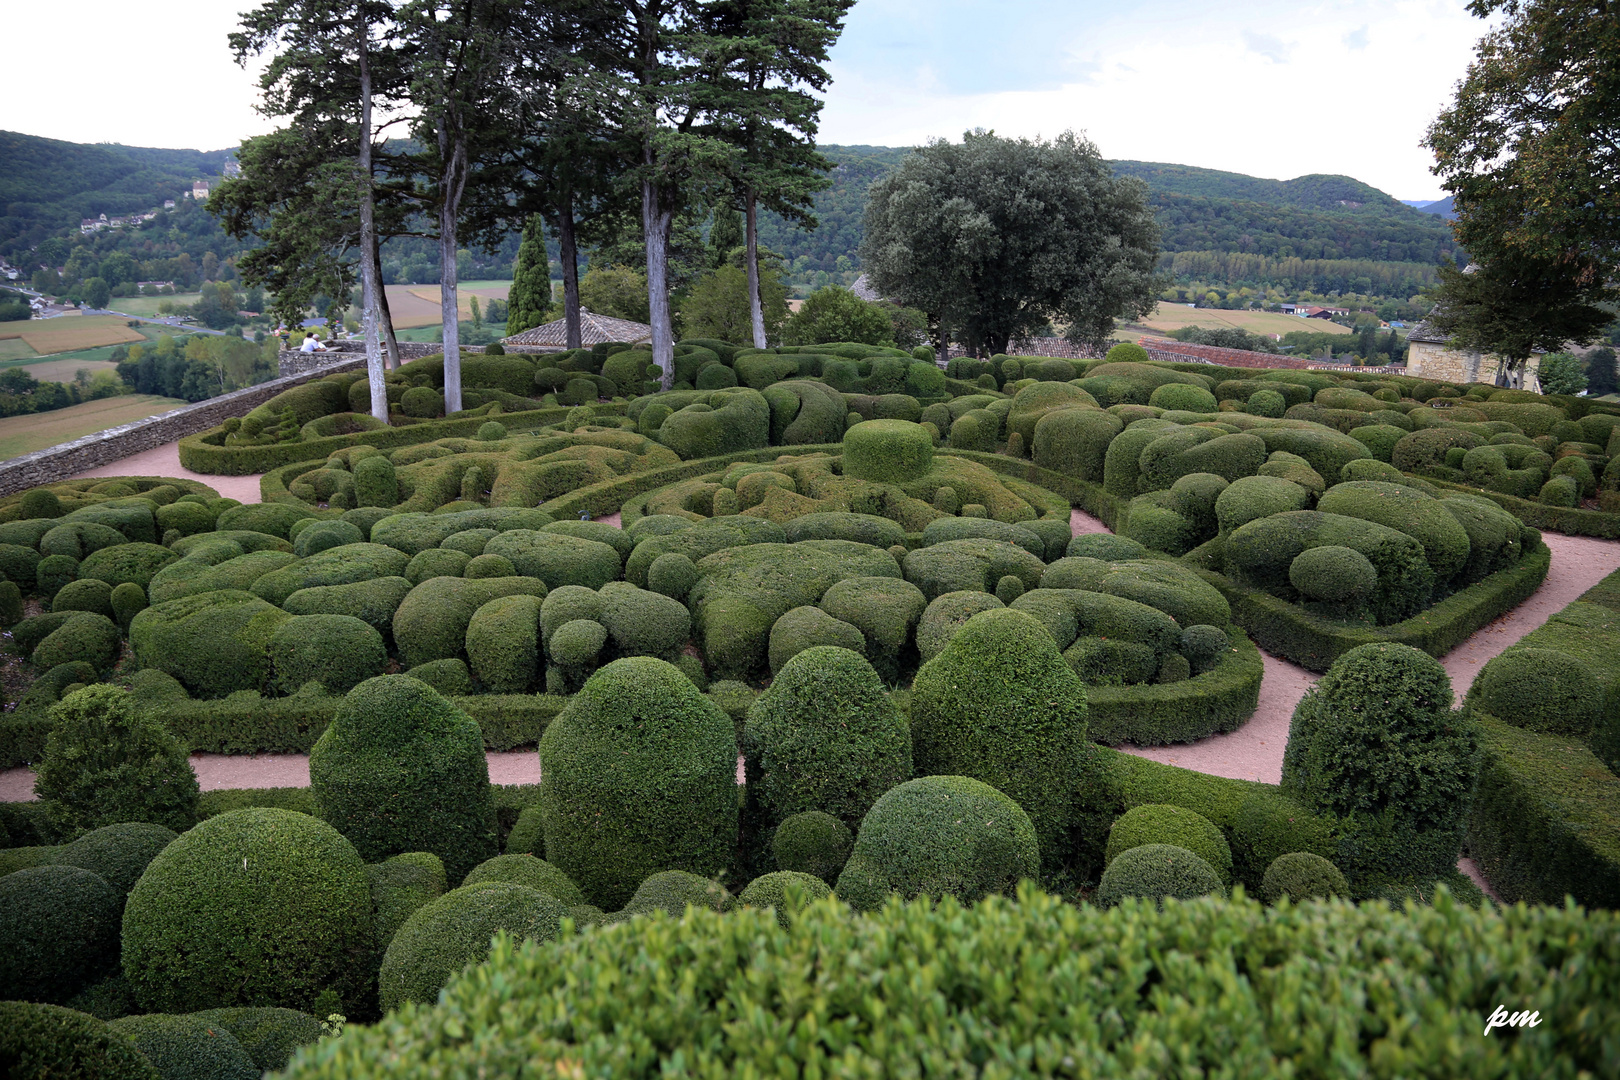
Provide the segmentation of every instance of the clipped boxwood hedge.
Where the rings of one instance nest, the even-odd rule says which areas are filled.
[[[1615,914],[1550,908],[1507,914],[1462,907],[1448,897],[1410,912],[1336,902],[1270,909],[1250,900],[1121,904],[1107,911],[1069,905],[1031,889],[1012,902],[891,905],[867,918],[853,920],[831,899],[798,911],[788,932],[769,911],[695,912],[681,921],[649,920],[569,937],[542,951],[498,941],[485,964],[450,984],[442,1006],[412,1007],[299,1055],[291,1079],[517,1074],[523,1071],[656,1075],[668,1069],[694,1075],[1120,1075],[1155,1072],[1168,1060],[1201,1074],[1238,1076],[1378,1074],[1384,1064],[1403,1074],[1459,1075],[1459,1047],[1467,1047],[1467,1073],[1483,1076],[1599,1075],[1612,1064],[1611,1033],[1620,1022]],[[1540,1025],[1481,1037],[1482,1026],[1507,995],[1509,1008],[1538,1011]],[[1263,970],[1233,960],[1264,956]],[[813,1025],[816,1038],[785,1037]],[[873,979],[885,970],[909,977]]]

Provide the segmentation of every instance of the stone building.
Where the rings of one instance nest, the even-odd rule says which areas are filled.
[[[1407,374],[1421,378],[1458,383],[1484,382],[1494,384],[1501,359],[1494,354],[1483,354],[1477,350],[1449,348],[1449,336],[1437,330],[1428,319],[1414,326],[1408,337],[1409,349],[1407,363]],[[1533,354],[1526,363],[1524,369],[1523,389],[1540,392],[1538,376],[1540,354]]]
[[[651,341],[652,328],[646,324],[596,314],[580,308],[581,342],[583,348],[606,342],[622,342],[634,345]],[[502,344],[509,346],[535,346],[561,349],[566,347],[566,320],[557,320],[502,339]]]

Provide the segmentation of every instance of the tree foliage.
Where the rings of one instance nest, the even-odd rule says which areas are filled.
[[[946,335],[978,352],[1005,352],[1011,342],[1040,333],[1050,321],[1062,321],[1072,341],[1100,344],[1111,335],[1116,317],[1141,317],[1153,308],[1158,234],[1141,181],[1115,179],[1092,143],[1067,131],[1051,142],[1006,139],[980,131],[966,133],[960,145],[938,140],[915,152],[892,174],[872,186],[860,256],[876,289],[904,304],[925,311]]]

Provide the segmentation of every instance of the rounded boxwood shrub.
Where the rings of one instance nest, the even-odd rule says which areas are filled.
[[[1537,497],[1546,505],[1558,507],[1574,507],[1579,505],[1581,495],[1579,480],[1566,474],[1553,477],[1541,486]]]
[[[341,520],[316,521],[299,531],[294,542],[294,554],[302,559],[334,547],[365,542],[365,536],[356,524]]]
[[[658,910],[676,919],[683,917],[688,906],[722,912],[730,910],[736,902],[731,894],[717,881],[684,871],[664,871],[651,875],[640,884],[622,911],[626,914],[650,914]]]
[[[147,594],[142,587],[134,583],[124,583],[113,588],[109,596],[109,601],[113,611],[113,617],[122,632],[127,635],[131,623],[135,615],[149,606]]]
[[[870,664],[849,649],[819,645],[802,651],[788,661],[750,709],[742,739],[749,802],[767,827],[774,827],[788,816],[813,809],[826,812],[855,825],[883,792],[912,777],[911,731]]]
[[[914,766],[920,775],[971,776],[1009,795],[1034,820],[1044,856],[1054,865],[1070,856],[1073,803],[1090,762],[1085,688],[1041,622],[1020,610],[991,610],[970,617],[938,656],[921,667],[913,684],[911,708]]]
[[[647,571],[647,589],[683,601],[697,581],[698,573],[695,565],[689,557],[681,553],[669,552],[655,557]]]
[[[1275,904],[1285,895],[1295,904],[1307,899],[1326,899],[1350,896],[1349,888],[1343,873],[1328,859],[1310,852],[1295,852],[1282,855],[1275,859],[1266,870],[1260,890],[1261,897],[1267,904]]]
[[[836,881],[852,850],[855,835],[848,826],[832,815],[818,810],[809,810],[790,815],[779,823],[771,839],[771,852],[779,870],[808,874],[828,883]]]
[[[536,596],[518,595],[497,598],[479,607],[467,625],[466,650],[471,669],[492,693],[524,693],[535,682],[540,670],[540,629],[542,600]]]
[[[1289,577],[1291,584],[1309,599],[1353,608],[1366,599],[1378,585],[1377,571],[1365,556],[1350,548],[1334,545],[1326,545],[1302,551],[1290,564]]]
[[[887,669],[894,669],[895,659],[911,639],[913,629],[929,602],[917,586],[898,577],[851,577],[834,584],[823,594],[818,606],[834,618],[857,628],[863,634],[867,658],[874,663],[883,663]]]
[[[1223,661],[1231,646],[1230,638],[1224,629],[1208,625],[1192,625],[1182,631],[1179,647],[1180,654],[1188,660],[1191,676],[1200,675],[1212,670]]]
[[[403,570],[403,575],[413,586],[435,577],[462,577],[473,558],[462,551],[446,548],[433,548],[419,553],[412,557]]]
[[[408,1002],[432,1004],[445,984],[468,964],[481,962],[488,955],[494,933],[503,930],[520,940],[547,941],[556,937],[569,910],[560,900],[525,886],[503,881],[480,881],[451,891],[416,910],[396,932],[384,955],[378,979],[379,1003],[386,1013]]]
[[[352,615],[314,614],[293,617],[281,625],[270,638],[268,649],[273,674],[269,686],[274,692],[291,695],[310,681],[317,681],[332,694],[344,694],[360,683],[381,673],[388,659],[382,635],[372,626]]]
[[[403,576],[388,576],[365,581],[300,589],[283,602],[282,608],[292,615],[346,615],[355,617],[373,627],[387,640],[392,636],[394,616],[413,586]]]
[[[509,560],[521,576],[541,579],[550,590],[573,584],[596,590],[622,576],[622,562],[619,552],[609,544],[559,533],[522,530],[509,530],[493,538],[485,544],[484,555],[501,555]]]
[[[1218,407],[1214,394],[1202,387],[1172,383],[1168,383],[1156,388],[1149,397],[1148,405],[1158,408],[1199,413],[1214,413]]]
[[[194,698],[220,698],[238,690],[258,690],[269,678],[268,644],[276,629],[293,616],[258,597],[240,590],[216,590],[154,605],[137,614],[131,621],[129,639],[139,666],[160,669],[180,681]]]
[[[557,899],[570,908],[587,903],[578,886],[562,871],[547,861],[528,852],[514,852],[494,857],[480,864],[468,873],[462,885],[471,885],[486,881],[502,881],[525,886]]]
[[[493,554],[482,554],[471,557],[463,572],[463,576],[472,579],[509,577],[518,576],[515,568],[510,561],[502,556]]]
[[[114,615],[111,600],[112,586],[98,579],[92,578],[68,582],[57,591],[51,602],[51,611],[56,612],[72,611],[97,613],[110,618]]]
[[[1287,402],[1282,394],[1274,390],[1260,389],[1250,394],[1244,410],[1254,415],[1271,418],[1281,418],[1286,410]]]
[[[152,859],[177,837],[177,833],[161,825],[148,822],[131,821],[100,827],[50,851],[48,858],[50,864],[76,867],[90,871],[100,877],[122,897],[126,896]]]
[[[10,583],[20,591],[32,585],[43,600],[49,601],[67,584],[77,579],[78,561],[67,555],[51,555],[40,559],[36,566],[33,578]],[[19,598],[16,617],[10,618],[7,624],[16,622],[20,617],[20,597]]]
[[[378,949],[384,949],[405,920],[420,907],[445,893],[447,883],[442,861],[432,853],[414,852],[394,856],[380,863],[366,865],[366,870],[371,886],[375,911],[375,932]]]
[[[132,542],[103,549],[88,555],[78,566],[79,579],[94,578],[115,586],[129,581],[146,588],[156,573],[179,557],[174,551],[156,544]]]
[[[849,428],[843,436],[843,471],[845,476],[874,482],[898,484],[919,478],[927,471],[933,459],[933,440],[919,424],[903,420],[866,420]]]
[[[1016,545],[996,540],[972,538],[948,541],[908,552],[902,560],[906,579],[919,587],[930,601],[948,592],[977,591],[991,593],[1002,578],[1009,575],[1019,578],[1027,590],[1038,587],[1046,568],[1040,557]]]
[[[774,909],[778,923],[785,929],[791,929],[793,915],[811,902],[831,896],[833,891],[822,878],[810,874],[790,871],[777,871],[754,878],[738,897],[738,902],[741,906]]]
[[[1548,734],[1588,737],[1603,715],[1605,692],[1602,684],[1586,664],[1561,650],[1517,645],[1488,661],[1469,689],[1467,703],[1517,727]]]
[[[1111,908],[1129,896],[1160,901],[1167,897],[1185,900],[1208,894],[1226,896],[1220,874],[1205,860],[1186,848],[1162,843],[1149,843],[1129,849],[1111,861],[1103,874],[1093,900],[1099,907]]]
[[[1453,711],[1451,681],[1439,661],[1410,646],[1380,643],[1359,646],[1341,656],[1295,709],[1283,762],[1282,791],[1313,809],[1336,815],[1340,821],[1340,856],[1336,861],[1361,888],[1365,880],[1434,877],[1449,873],[1455,867],[1478,768],[1477,740],[1472,724]]]
[[[107,615],[83,611],[71,612],[71,618],[47,635],[32,652],[31,659],[36,668],[45,671],[62,664],[81,662],[99,670],[110,668],[121,652],[122,642],[117,625]]]
[[[1320,511],[1382,524],[1414,537],[1423,545],[1426,557],[1438,583],[1443,586],[1465,566],[1469,556],[1470,544],[1467,532],[1439,500],[1408,486],[1371,481],[1353,481],[1337,484],[1323,495],[1317,504]]]
[[[290,1009],[237,1007],[208,1010],[192,1014],[196,1018],[225,1029],[235,1038],[260,1071],[284,1069],[299,1046],[315,1044],[322,1037],[323,1029],[319,1020],[309,1014]]]
[[[925,663],[939,654],[954,635],[970,618],[982,611],[1001,609],[1006,606],[999,598],[987,592],[961,591],[942,594],[929,604],[919,621],[916,633],[916,643],[921,661]]]
[[[47,817],[59,833],[73,835],[121,822],[149,821],[182,833],[195,822],[198,786],[186,749],[160,721],[141,709],[131,694],[107,684],[96,684],[71,693],[51,710],[52,724],[34,788],[45,804]]]
[[[771,629],[768,651],[769,666],[774,677],[793,657],[810,648],[820,646],[835,646],[860,654],[864,649],[867,641],[859,628],[834,617],[818,607],[802,606],[791,610],[776,620]]]
[[[1067,545],[1064,555],[1071,558],[1093,558],[1108,562],[1134,560],[1146,557],[1149,551],[1138,542],[1109,533],[1076,535]]]
[[[155,1067],[165,1080],[256,1080],[262,1073],[252,1058],[224,1026],[196,1016],[153,1014],[124,1017],[110,1022],[109,1027],[129,1040]]]
[[[331,825],[303,814],[273,808],[248,808],[209,818],[168,845],[150,864],[129,895],[123,918],[122,966],[137,1001],[146,1010],[180,1012],[233,1005],[276,1006],[310,1010],[324,990],[334,991],[348,1012],[359,1013],[369,979],[364,958],[372,949],[372,896],[364,864],[352,845]]]
[[[1011,798],[987,784],[964,776],[928,776],[909,781],[886,792],[863,819],[850,856],[840,875],[834,892],[857,910],[876,910],[892,892],[904,898],[953,896],[969,905],[993,893],[1012,894],[1020,880],[1038,877],[1042,857],[1030,818]]]
[[[8,1001],[0,1002],[0,1060],[7,1064],[8,1076],[62,1080],[162,1080],[162,1076],[128,1038],[111,1029],[105,1022],[79,1011],[47,1004]]]
[[[1039,417],[1030,446],[1035,464],[1082,481],[1096,483],[1102,479],[1107,445],[1123,428],[1123,422],[1112,414],[1095,409],[1066,408],[1044,413]]]
[[[472,867],[497,853],[495,823],[482,735],[476,723],[426,684],[403,674],[373,678],[351,690],[310,754],[311,787],[322,817],[350,840],[368,862],[403,852],[431,852],[441,857],[451,881],[460,881]]]
[[[467,579],[456,577],[433,577],[412,588],[398,607],[393,617],[392,632],[402,666],[410,668],[436,660],[460,658],[464,652],[467,631],[473,616],[482,605],[503,596],[516,595],[547,596],[546,585],[538,579],[525,577],[486,579]]]
[[[120,893],[94,872],[71,865],[45,865],[26,868],[0,878],[0,983],[6,994],[30,1000],[61,1004],[117,966],[121,900]]]
[[[437,418],[445,413],[445,397],[436,389],[426,386],[417,386],[406,390],[401,398],[400,405],[401,411],[408,417],[427,419]]]
[[[1201,815],[1179,806],[1149,804],[1132,808],[1116,820],[1109,831],[1105,859],[1109,864],[1126,851],[1148,844],[1170,844],[1193,852],[1216,870],[1223,885],[1231,884],[1232,856],[1229,844],[1218,827]]]
[[[728,865],[737,834],[736,735],[732,719],[700,693],[678,668],[652,657],[620,658],[595,672],[543,734],[539,749],[542,768],[541,798],[547,858],[578,884],[588,900],[605,911],[618,909],[650,873],[672,867],[710,876]]]

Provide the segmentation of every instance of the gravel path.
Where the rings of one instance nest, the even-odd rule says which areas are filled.
[[[243,503],[257,503],[261,501],[260,477],[256,475],[242,476],[218,476],[194,473],[180,466],[177,441],[124,458],[105,466],[77,474],[74,478],[101,476],[159,476],[192,479],[207,484],[223,496],[235,499]]]

